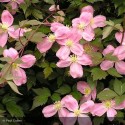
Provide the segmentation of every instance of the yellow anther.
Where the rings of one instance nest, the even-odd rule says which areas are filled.
[[[62,106],[61,102],[59,101],[58,101],[54,103],[54,106],[56,110],[60,110]]]
[[[111,108],[112,106],[112,102],[110,101],[106,101],[105,100],[104,105],[106,108]]]
[[[87,95],[89,95],[91,92],[91,88],[87,87],[84,89],[84,94]]]
[[[67,46],[70,47],[73,45],[73,41],[71,40],[67,40],[66,43]]]
[[[50,34],[48,37],[50,42],[55,42],[56,37],[54,36],[56,35]]]
[[[81,111],[77,109],[74,111],[75,116],[79,116],[81,113]]]
[[[77,62],[77,60],[78,60],[76,55],[72,55],[70,56],[71,62]]]
[[[13,62],[12,66],[15,70],[16,69],[19,67],[18,64],[14,63]]]
[[[78,29],[83,30],[85,27],[84,23],[81,23],[78,25]]]
[[[1,25],[1,26],[3,30],[7,30],[8,28],[8,26],[4,24]]]

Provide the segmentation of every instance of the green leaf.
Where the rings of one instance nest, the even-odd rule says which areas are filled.
[[[106,89],[102,91],[97,95],[97,98],[100,100],[107,100],[112,99],[117,96],[118,96],[114,91],[109,89]]]
[[[54,0],[45,0],[43,1],[49,4],[55,4]]]
[[[53,71],[53,69],[51,67],[47,67],[43,70],[45,78],[48,78],[51,74]]]
[[[42,23],[40,21],[34,20],[30,20],[26,22],[26,24],[31,25],[40,25]]]
[[[82,97],[82,94],[81,93],[77,91],[74,91],[70,93],[78,102]]]
[[[37,107],[40,106],[41,106],[47,102],[48,98],[49,97],[45,97],[42,95],[38,96],[37,95],[34,99],[33,104],[31,110],[32,110]]]
[[[65,85],[61,86],[58,90],[54,91],[60,94],[63,95],[70,93],[71,89],[68,85]]]
[[[16,103],[12,101],[7,103],[6,102],[6,107],[8,111],[11,115],[13,117],[23,117],[24,115],[24,114],[21,107],[16,104]]]
[[[21,95],[23,95],[18,91],[18,87],[15,85],[16,84],[11,81],[7,81],[8,85],[10,86],[13,91]]]
[[[94,125],[100,125],[104,123],[104,118],[106,117],[94,117],[93,121]]]
[[[59,94],[58,93],[54,93],[51,97],[51,98],[53,101],[57,101],[61,100],[61,98]]]
[[[41,96],[41,95],[45,97],[47,97],[51,96],[50,90],[48,88],[42,87],[44,88],[33,89],[33,90],[37,95]]]
[[[118,58],[117,57],[112,55],[112,53],[108,53],[110,54],[106,54],[104,58],[106,59],[104,60],[116,61],[118,61]]]
[[[36,9],[35,8],[32,12],[32,15],[37,19],[43,19],[43,17],[42,12]]]
[[[97,80],[105,79],[108,74],[106,74],[108,73],[104,71],[99,68],[94,68],[91,70],[91,74],[92,76],[94,81]]]
[[[116,105],[117,105],[121,104],[125,99],[125,95],[120,96],[115,97],[115,100],[114,98]]]
[[[117,71],[115,68],[110,68],[110,69],[106,71],[112,76],[118,77],[122,77]]]
[[[108,26],[103,29],[103,34],[101,35],[103,35],[102,39],[104,39],[109,36],[111,32],[112,32],[114,28],[112,26]]]
[[[114,85],[114,90],[118,95],[122,95],[125,91],[125,84],[123,84],[120,80],[116,79],[115,78]]]
[[[125,13],[125,7],[124,6],[120,6],[118,9],[118,15],[123,15],[121,14]]]

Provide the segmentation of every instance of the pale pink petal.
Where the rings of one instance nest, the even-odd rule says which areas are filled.
[[[125,75],[125,62],[124,61],[120,61],[115,63],[115,67],[118,73],[123,74],[121,75]]]
[[[50,28],[52,32],[55,32],[58,28],[63,26],[64,28],[64,25],[60,23],[56,22],[52,23],[51,24],[51,28]]]
[[[96,16],[93,18],[93,22],[91,26],[93,27],[91,28],[104,27],[106,24],[105,25],[106,17],[101,15],[97,15],[99,16]]]
[[[11,1],[7,4],[11,5],[11,6],[13,10],[18,8],[18,4],[16,2],[12,1]]]
[[[25,55],[21,57],[22,63],[21,62],[20,67],[25,68],[29,68],[33,66],[35,64],[36,60],[35,56],[34,56],[30,54],[26,55]]]
[[[112,121],[117,113],[115,109],[111,108],[109,110],[108,108],[107,115],[108,119],[111,121]]]
[[[49,38],[44,38],[43,41],[42,41],[37,44],[37,49],[42,53],[46,52],[52,47],[53,43],[54,42],[51,42],[47,39]]]
[[[70,51],[76,55],[81,56],[82,56],[83,52],[83,46],[80,44],[76,43],[70,48],[72,50]]]
[[[88,101],[82,104],[81,103],[80,109],[81,113],[89,113],[94,105],[94,102],[90,100],[88,100]]]
[[[13,24],[14,18],[13,17],[8,10],[4,10],[2,13],[1,18],[2,23],[8,26],[11,26]]]
[[[125,31],[124,34],[123,42],[122,39],[122,37],[123,33],[121,32],[117,32],[115,35],[116,40],[120,43],[121,43],[121,40],[122,42],[122,45],[125,45]]]
[[[78,117],[78,121],[79,125],[92,125],[92,123],[90,117],[84,114],[82,114]]]
[[[77,63],[72,63],[70,66],[70,75],[74,78],[79,78],[83,76],[83,69],[81,65]]]
[[[93,30],[89,25],[88,27],[86,27],[82,34],[83,39],[85,39],[87,41],[92,41],[94,39],[95,35],[94,31]]]
[[[92,14],[94,13],[94,10],[92,6],[88,5],[89,6],[86,6],[81,9],[81,13],[84,12],[88,12]]]
[[[113,61],[104,60],[100,65],[101,69],[104,70],[104,71],[109,69],[113,67],[114,63]]]
[[[70,56],[70,51],[69,47],[65,46],[61,46],[59,50],[56,52],[56,56],[60,59],[66,60],[64,59],[68,58],[69,54]]]
[[[68,95],[66,96],[60,101],[64,103],[64,107],[66,107],[69,111],[73,111],[78,109],[79,107],[78,108],[78,103],[76,99],[75,98],[74,99],[72,95]]]
[[[115,49],[112,45],[108,45],[103,51],[103,55],[110,54],[108,53],[113,53]]]
[[[93,14],[92,14],[88,12],[82,12],[80,16],[80,18],[86,27],[88,25],[93,17]]]
[[[71,64],[70,58],[68,58],[64,60],[60,60],[59,63],[58,61],[56,65],[61,68],[70,66]]]
[[[19,4],[24,3],[24,0],[17,0],[16,2]]]
[[[81,104],[82,104],[87,101],[90,100],[91,100],[91,94],[87,95],[85,95],[81,98],[80,103]]]
[[[19,56],[17,50],[16,50],[13,48],[8,48],[10,49],[5,49],[3,52],[3,56],[5,57],[9,57],[13,59],[14,60],[18,58],[19,58]]]
[[[93,100],[97,99],[96,98],[96,88],[94,88],[94,91],[93,89],[91,95]]]
[[[64,125],[74,125],[77,119],[77,117],[73,114],[75,113],[69,113],[67,116],[66,121]]]
[[[117,56],[119,60],[121,60],[125,59],[125,46],[118,46],[114,51],[113,55]]]
[[[24,70],[18,67],[19,68],[14,68],[12,69],[13,79],[14,83],[18,86],[22,86],[21,85],[26,83],[27,81],[27,79],[26,74]]]
[[[91,112],[93,116],[97,115],[95,116],[102,116],[106,111],[107,113],[107,110],[102,103],[98,103],[100,104],[96,104],[92,107]]]
[[[86,54],[82,54],[82,56],[78,56],[78,63],[82,65],[91,65],[92,64],[92,60],[91,60],[90,56],[89,56]]]
[[[84,89],[89,87],[90,88],[88,84],[87,83],[83,81],[79,81],[77,84],[77,90],[81,92],[83,95],[84,93]]]
[[[44,115],[44,117],[51,117],[57,113],[57,110],[55,109],[53,104],[51,105],[49,105],[43,108],[42,112]]]
[[[8,34],[7,33],[4,33],[0,34],[0,46],[3,47],[6,45],[8,38]]]

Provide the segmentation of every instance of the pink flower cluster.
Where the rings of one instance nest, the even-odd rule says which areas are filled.
[[[50,105],[43,108],[42,113],[43,113],[45,117],[51,117],[57,113],[58,111],[58,115],[60,120],[63,124],[64,125],[74,125],[77,119],[78,119],[78,121],[79,125],[92,125],[91,119],[90,119],[89,115],[91,112],[92,116],[99,116],[99,117],[107,113],[107,116],[110,121],[112,121],[118,112],[115,110],[120,110],[125,108],[125,106],[123,103],[119,105],[116,105],[114,100],[106,100],[100,103],[94,103],[91,99],[91,95],[94,101],[96,97],[96,89],[92,90],[89,85],[85,82],[80,81],[80,82],[77,83],[77,87],[78,91],[79,91],[85,95],[82,97],[87,99],[85,100],[81,99],[80,104],[78,104],[77,100],[71,95],[67,95],[64,97],[63,97],[61,101],[58,101],[53,104]]]
[[[64,26],[63,24],[56,22],[52,23],[50,28],[53,33],[54,34],[51,34],[43,40],[37,44],[37,47],[40,52],[43,53],[47,52],[52,46],[55,43],[53,42],[57,42],[58,43],[60,47],[58,51],[56,52],[56,56],[60,59],[58,63],[57,61],[57,66],[61,68],[68,67],[70,67],[70,72],[69,70],[70,75],[74,78],[78,78],[83,76],[83,67],[81,66],[87,66],[92,65],[92,61],[89,55],[86,54],[84,50],[82,45],[80,44],[80,40],[83,39],[87,41],[91,41],[93,40],[95,36],[94,31],[95,28],[100,27],[104,27],[105,25],[106,18],[104,16],[100,15],[93,17],[94,10],[91,6],[87,6],[82,9],[80,17],[76,18],[72,20],[72,25],[71,27],[67,26]]]
[[[26,73],[25,72],[22,68],[29,68],[33,66],[35,64],[36,60],[36,59],[33,55],[29,54],[25,55],[20,58],[19,57],[19,53],[13,48],[8,48],[10,49],[5,49],[3,53],[3,56],[6,57],[10,58],[11,59],[7,62],[10,64],[11,64],[11,75],[12,73],[14,83],[18,86],[19,86],[26,83],[27,81]],[[20,59],[19,63],[17,60],[19,60]]]

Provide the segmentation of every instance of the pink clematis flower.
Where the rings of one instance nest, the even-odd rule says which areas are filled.
[[[62,101],[58,101],[53,104],[47,106],[43,108],[42,112],[44,115],[44,117],[51,117],[54,116],[58,111],[58,114],[59,118],[62,123],[65,123],[66,115],[67,117],[68,110],[64,108],[64,102]]]
[[[82,65],[91,65],[92,63],[91,59],[90,58],[87,54],[83,54],[82,56],[72,55],[71,54],[69,58],[68,56],[68,58],[64,60],[59,60],[61,61],[57,62],[57,66],[61,68],[65,67],[69,67],[70,65],[70,75],[74,78],[78,78],[83,76],[83,70]]]
[[[124,34],[122,32],[118,32],[115,34],[115,37],[116,39],[121,45],[125,45],[125,31]],[[122,41],[122,37],[123,37],[123,41]],[[124,35],[124,37],[122,35]],[[121,43],[121,42],[123,42]]]
[[[65,96],[62,100],[64,102],[64,106],[70,111],[67,115],[66,117],[67,117],[65,121],[65,124],[63,125],[74,125],[78,118],[78,121],[79,125],[92,125],[92,123],[90,117],[86,114],[89,113],[91,109],[94,104],[94,102],[90,100],[84,103],[79,106],[77,101],[76,99],[71,96],[73,95],[69,95]]]
[[[84,94],[83,98],[82,98],[81,102],[85,102],[85,101],[93,99],[94,101],[96,97],[96,88],[95,88],[92,90],[88,84],[89,83],[87,83],[83,81],[79,81],[77,84],[77,90],[79,91],[83,94]]]
[[[50,28],[52,32],[54,32],[60,27],[64,27],[64,25],[58,22],[53,22],[52,24],[51,22],[51,27]]]
[[[80,41],[81,37],[75,29],[71,29],[71,32],[70,32],[68,37],[65,39],[61,40],[57,40],[57,43],[61,45],[60,49],[57,51],[56,55],[59,59],[63,59],[63,60],[67,58],[70,54],[71,52],[76,55],[81,56],[82,55],[84,50],[83,51],[83,47],[80,43],[79,45],[79,39]]]
[[[2,13],[1,18],[2,23],[0,23],[0,46],[3,47],[4,47],[7,42],[8,37],[8,33],[10,37],[11,35],[11,37],[17,39],[15,38],[19,38],[19,36],[23,36],[23,32],[25,31],[21,30],[20,35],[19,32],[20,28],[16,30],[14,28],[12,25],[13,21],[14,21],[13,17],[9,12],[8,10],[4,10]]]
[[[92,14],[93,15],[94,14],[94,10],[92,6],[88,5],[89,6],[86,6],[81,9],[81,13],[86,12],[88,12]]]
[[[45,53],[46,52],[51,48],[54,43],[56,39],[55,35],[51,34],[49,36],[43,39],[43,41],[42,41],[37,44],[37,48],[41,53]]]
[[[34,64],[36,60],[36,58],[32,55],[31,54],[25,55],[20,58],[22,62],[20,63],[16,62],[17,59],[19,59],[19,55],[17,51],[18,50],[13,49],[15,48],[12,48],[4,50],[3,54],[5,58],[6,57],[8,57],[12,60],[9,62],[8,63],[12,64],[12,67],[11,72],[13,76],[13,80],[16,85],[19,86],[26,83],[27,81],[26,74],[24,70],[21,68],[29,68],[34,65]]]
[[[112,45],[108,45],[106,49],[104,49],[103,54],[105,57],[106,55],[111,53],[113,57],[114,56],[118,59],[114,61],[108,60],[104,60],[101,64],[100,66],[102,70],[107,70],[113,67],[115,63],[115,67],[118,73],[125,75],[125,62],[121,60],[124,60],[125,58],[125,47],[123,46],[119,46],[116,48],[115,49]]]
[[[13,10],[18,9],[18,5],[24,2],[24,0],[0,0],[0,2],[9,2],[8,5],[12,5],[11,6]]]
[[[116,105],[114,100],[106,100],[108,101],[104,101],[101,103],[94,104],[94,105],[91,112],[93,115],[94,117],[95,115],[100,117],[101,116],[105,113],[107,112],[107,116],[110,121],[112,121],[117,114],[117,111],[115,110],[119,109],[123,109],[125,107],[121,104],[117,106]]]

